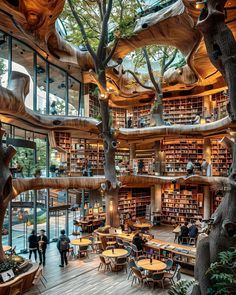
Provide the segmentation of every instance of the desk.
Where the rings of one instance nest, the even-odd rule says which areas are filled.
[[[151,224],[147,223],[134,223],[132,226],[139,229],[149,229],[153,226]]]
[[[124,249],[120,249],[114,248],[116,249],[112,249],[115,251],[110,250],[106,250],[102,252],[102,255],[109,258],[117,258],[125,256],[128,254],[128,251]]]
[[[13,248],[11,246],[3,245],[3,251],[6,252],[11,250]]]
[[[87,246],[92,244],[92,241],[88,240],[90,239],[85,239],[83,238],[81,239],[76,239],[71,241],[71,244],[75,246]]]
[[[163,262],[155,259],[152,260],[152,264],[150,263],[150,259],[142,259],[137,262],[137,264],[139,267],[149,271],[164,271],[162,270],[166,269],[167,265]]]

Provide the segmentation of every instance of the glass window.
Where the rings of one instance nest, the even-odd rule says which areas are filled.
[[[49,114],[52,115],[65,115],[66,111],[66,106],[65,108],[66,100],[66,73],[57,68],[51,65],[50,66],[49,87]]]
[[[0,85],[4,87],[7,87],[8,79],[8,39],[6,35],[2,32],[0,32]]]
[[[37,57],[37,111],[41,114],[46,114],[46,102],[47,98],[46,91],[46,84],[47,80],[46,73],[46,63],[43,59],[38,56]]]
[[[69,77],[68,80],[68,87],[69,97],[68,114],[70,116],[78,116],[79,105],[80,89],[80,83],[76,81],[76,80],[71,77]]]
[[[33,109],[33,80],[34,74],[33,55],[33,51],[29,47],[14,39],[12,41],[12,71],[17,71],[25,74],[29,76],[30,78],[30,86],[29,93],[26,98],[25,100],[25,104],[28,108]]]

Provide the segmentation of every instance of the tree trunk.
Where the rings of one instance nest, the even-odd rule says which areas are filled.
[[[154,122],[155,126],[160,126],[164,125],[163,114],[163,105],[161,101],[159,102],[157,107],[154,106],[154,107],[152,111],[152,119]]]
[[[100,101],[100,105],[102,121],[102,134],[103,140],[105,161],[104,165],[104,169],[106,181],[105,187],[106,209],[107,213],[106,224],[115,227],[120,227],[120,222],[118,210],[118,203],[119,181],[118,183],[115,167],[115,154],[117,146],[117,142],[114,136],[114,132],[111,126],[110,117],[109,100],[109,96],[108,98]],[[98,79],[99,83],[102,85],[103,89],[106,89],[106,79],[105,70],[100,72]]]
[[[2,204],[0,206],[0,262],[4,261],[5,257],[5,254],[3,250],[2,241],[2,231],[3,227],[4,219],[6,212],[7,207]]]

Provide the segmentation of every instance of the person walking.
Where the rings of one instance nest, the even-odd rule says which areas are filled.
[[[61,265],[60,263],[59,267],[64,267],[64,263],[66,266],[68,263],[67,257],[67,253],[69,250],[70,244],[69,246],[70,240],[65,234],[65,230],[61,230],[61,234],[59,238],[57,243],[57,247],[60,253],[61,259]]]
[[[35,232],[35,230],[32,230],[31,234],[28,239],[29,245],[29,259],[31,260],[32,253],[34,253],[35,262],[37,262],[37,258],[38,244],[38,240],[37,236]]]
[[[38,238],[38,249],[40,264],[39,262],[40,266],[42,263],[44,267],[45,266],[46,258],[46,252],[48,241],[48,239],[46,235],[45,234],[45,230],[41,229],[43,230],[40,230],[40,234]]]

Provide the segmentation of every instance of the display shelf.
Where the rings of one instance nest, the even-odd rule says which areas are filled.
[[[112,110],[112,122],[113,128],[117,129],[121,128],[125,128],[126,126],[126,110],[121,108],[114,108],[110,109]]]
[[[220,119],[226,117],[228,114],[227,109],[227,105],[229,101],[228,94],[225,90],[212,95],[212,101],[215,102],[215,108],[217,112],[217,118]]]
[[[164,173],[166,175],[171,175],[186,174],[186,166],[189,159],[191,159],[193,163],[201,163],[203,158],[203,139],[181,139],[179,140],[164,140],[162,143],[161,149],[165,154],[165,158],[164,162],[165,166]],[[200,173],[199,169],[196,167],[195,171],[196,175]]]
[[[162,186],[162,222],[169,223],[182,223],[186,221],[190,221],[192,219],[198,219],[203,217],[203,198],[202,187],[194,186],[188,186],[188,187],[177,185],[171,184]]]
[[[150,206],[150,188],[141,188],[143,189],[135,188],[131,189],[133,188],[128,189],[122,188],[119,192],[119,202],[118,209],[120,214],[125,214],[130,213],[132,217],[136,217],[134,218],[141,217],[145,217],[146,215],[146,209],[149,204]]]
[[[163,114],[164,120],[171,123],[172,124],[190,124],[193,120],[198,112],[201,116],[203,112],[203,97],[189,97],[187,98],[180,98],[170,99],[169,97],[167,101],[167,99],[163,99],[163,104],[164,110]]]
[[[151,105],[152,104],[147,104],[149,105],[146,105],[134,107],[132,109],[128,110],[127,115],[127,120],[130,116],[132,119],[132,126],[133,128],[137,128],[141,127],[140,124],[140,120],[141,116],[143,118],[145,122],[145,126],[149,126],[150,124]]]
[[[213,176],[227,176],[229,175],[229,171],[232,164],[232,160],[231,151],[227,148],[221,143],[220,142],[221,137],[219,140],[211,140],[211,156],[212,168],[212,172]]]

